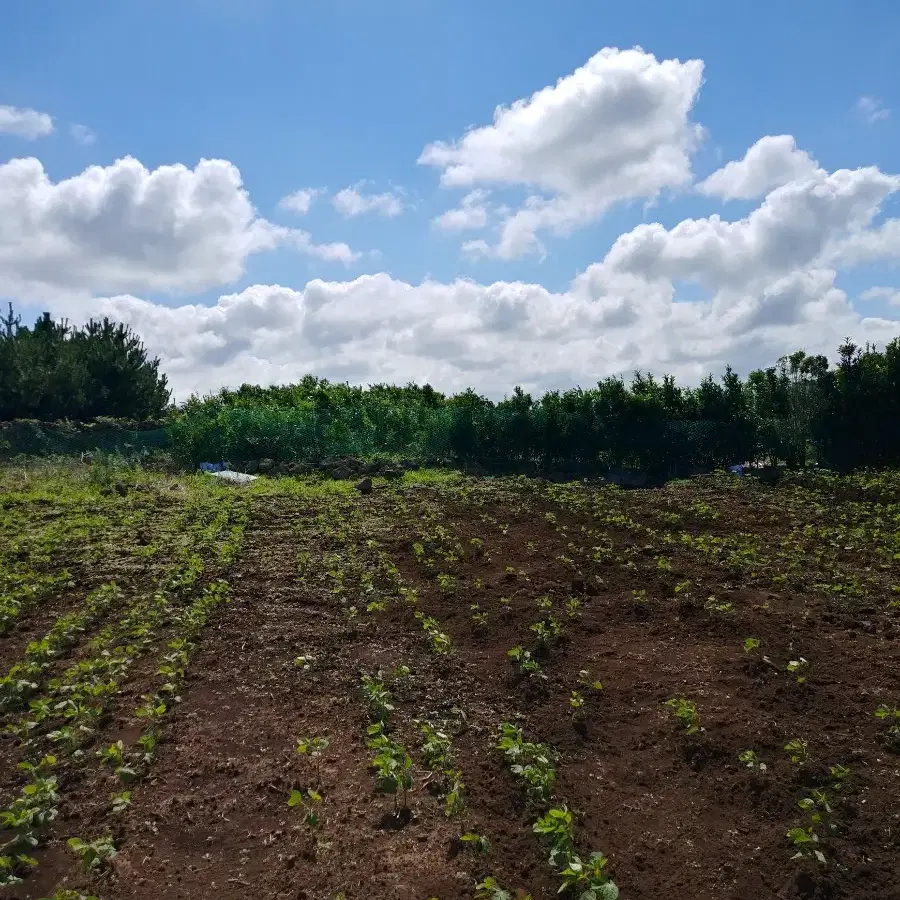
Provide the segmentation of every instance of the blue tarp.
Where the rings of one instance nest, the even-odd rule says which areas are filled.
[[[202,471],[211,473],[224,471],[228,469],[228,464],[225,462],[214,463],[206,462],[201,462],[198,468]]]

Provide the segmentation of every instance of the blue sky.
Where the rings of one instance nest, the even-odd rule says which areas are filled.
[[[263,250],[235,251],[234,265],[220,262],[221,276],[159,278],[122,274],[122,248],[113,274],[102,240],[133,241],[137,259],[147,241],[180,241],[162,220],[129,234],[129,214],[107,228],[97,207],[78,236],[78,259],[66,261],[64,277],[34,275],[39,265],[54,266],[43,231],[0,250],[0,292],[29,314],[44,306],[75,317],[110,311],[133,322],[174,371],[181,390],[203,389],[244,377],[281,380],[314,368],[365,382],[383,371],[391,378],[435,378],[450,387],[486,379],[494,392],[511,379],[545,387],[641,366],[675,371],[690,380],[721,368],[730,351],[743,368],[773,361],[762,356],[835,337],[819,320],[840,321],[864,339],[886,339],[897,313],[899,249],[892,234],[880,234],[878,251],[853,252],[850,267],[816,253],[743,288],[711,277],[703,261],[649,278],[657,291],[661,276],[677,287],[671,303],[707,304],[677,347],[650,347],[649,319],[672,318],[669,307],[634,307],[626,318],[643,326],[616,338],[611,311],[636,302],[622,294],[623,272],[604,262],[619,237],[648,222],[670,231],[687,219],[741,220],[764,202],[764,195],[734,199],[697,192],[696,184],[767,136],[793,135],[796,148],[816,161],[822,175],[873,166],[886,177],[900,173],[900,7],[888,2],[708,3],[492,2],[219,0],[80,2],[14,2],[5,5],[0,33],[0,106],[50,115],[54,131],[30,139],[0,126],[0,161],[37,158],[52,185],[131,155],[149,172],[178,163],[193,171],[202,158],[229,161],[237,170],[259,221],[307,233],[316,245],[345,244],[359,255],[350,261],[297,250],[295,237],[283,236]],[[524,157],[518,177],[509,177],[481,155],[469,182],[442,188],[450,164],[416,162],[437,141],[458,149],[469,127],[490,128],[495,108],[523,100],[577,71],[603,48],[640,48],[656,62],[702,60],[702,73],[685,122],[703,129],[685,152],[690,176],[662,179],[631,197],[619,170],[617,187],[597,201],[604,160],[590,164],[592,183],[569,184],[554,146]],[[294,291],[277,316],[304,319],[293,355],[276,340],[234,337],[230,324],[183,311],[197,302],[215,312],[219,297],[277,284]],[[419,295],[405,314],[421,345],[398,339],[397,293],[428,280],[447,287],[461,277],[502,292],[523,281],[548,295],[501,303],[518,310],[516,328],[491,332],[481,299]],[[561,195],[579,208],[560,229],[541,227],[525,251],[499,250],[498,227],[531,196]],[[819,294],[767,321],[737,314],[779,279],[833,269],[833,282],[817,280]],[[490,225],[480,233],[445,232],[432,221],[473,190],[486,191]],[[573,159],[623,139],[614,106],[600,104],[559,139],[593,137]],[[403,212],[342,216],[332,199],[346,187],[364,196],[393,194]],[[873,230],[900,210],[894,186],[881,186],[862,215]],[[317,323],[304,288],[313,278],[344,286],[327,300],[334,319]],[[593,265],[607,265],[600,293],[574,300],[571,280]],[[310,188],[323,190],[303,216],[278,206],[285,195]],[[574,331],[555,335],[541,319],[556,302]],[[391,276],[350,301],[344,295],[361,275]],[[822,241],[839,241],[860,224],[837,219]],[[26,204],[9,179],[0,189],[17,215]],[[592,328],[605,348],[596,359],[583,345]],[[464,348],[444,320],[455,302]],[[173,270],[193,251],[189,242],[171,256]],[[72,136],[73,123],[90,130],[92,142]],[[508,355],[478,365],[500,343]],[[682,350],[717,333],[713,347]],[[362,363],[367,351],[392,365]],[[586,212],[582,187],[594,198]],[[540,328],[550,348],[542,356]],[[548,132],[539,123],[530,139]],[[372,321],[373,304],[385,311]]]

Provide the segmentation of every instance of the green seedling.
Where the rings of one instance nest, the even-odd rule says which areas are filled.
[[[391,695],[382,682],[367,675],[363,675],[361,679],[364,698],[375,721],[386,722],[394,708]]]
[[[595,691],[603,691],[603,683],[598,679],[593,678],[593,677],[588,669],[583,669],[579,671],[578,678],[578,682],[581,686],[590,688]]]
[[[461,824],[466,809],[465,794],[465,786],[462,780],[462,773],[458,771],[446,771],[449,782],[447,790],[443,798],[445,815]]]
[[[367,732],[369,739],[366,745],[376,753],[371,763],[376,772],[376,783],[379,790],[393,796],[395,813],[407,807],[407,794],[412,786],[412,759],[404,746],[394,741],[385,734],[383,723],[379,722],[368,727]],[[398,795],[403,799],[398,807]]]
[[[795,676],[796,684],[801,685],[806,682],[806,676],[809,666],[808,661],[804,658],[800,657],[799,659],[789,661],[787,665],[787,671]]]
[[[111,813],[114,815],[120,815],[126,811],[131,805],[131,791],[125,791],[119,794],[115,794],[111,795]]]
[[[537,637],[539,646],[548,650],[559,637],[561,633],[561,624],[552,616],[548,616],[547,618],[531,625],[530,629]]]
[[[562,883],[559,892],[578,891],[579,900],[618,900],[619,889],[606,872],[608,861],[602,852],[594,851],[586,862],[574,854],[569,855],[565,867],[560,873]]]
[[[288,807],[292,808],[301,807],[303,814],[303,820],[306,825],[311,828],[315,828],[320,822],[320,818],[317,809],[322,800],[321,794],[312,789],[304,791],[293,789],[290,794],[287,803]]]
[[[686,734],[693,734],[701,731],[699,716],[695,703],[685,698],[673,698],[666,701],[666,705],[672,709],[675,717],[684,728]]]
[[[449,767],[451,758],[451,741],[449,736],[443,731],[436,728],[428,722],[420,722],[420,731],[424,738],[421,750],[427,766],[431,771],[444,771]]]
[[[313,759],[316,769],[316,774],[317,782],[321,785],[321,758],[323,753],[327,750],[330,745],[330,739],[326,736],[318,736],[310,738],[300,738],[295,751],[300,755],[308,755]]]
[[[570,695],[569,704],[571,711],[571,715],[573,722],[578,721],[583,718],[585,701],[584,697],[580,692],[573,690]]]
[[[509,891],[501,887],[498,881],[492,876],[488,876],[482,881],[477,884],[475,890],[475,900],[513,900],[513,894]],[[532,895],[528,894],[521,897],[521,900],[532,900]]]
[[[760,649],[761,644],[758,638],[748,637],[744,639],[743,648],[745,653],[753,653]]]
[[[785,745],[784,749],[788,754],[791,762],[798,766],[803,766],[809,761],[808,744],[807,740],[800,738],[795,738]]]
[[[106,868],[117,853],[112,837],[108,835],[89,842],[76,837],[70,838],[66,844],[79,856],[83,865],[88,871],[99,870]]]
[[[502,723],[499,727],[500,737],[496,746],[504,754],[512,774],[522,782],[529,800],[537,804],[545,804],[550,801],[556,777],[553,751],[545,744],[524,741],[521,728],[509,723]]]
[[[892,706],[885,704],[880,704],[874,712],[874,716],[888,724],[886,739],[888,746],[892,749],[900,751],[900,707]]]
[[[567,613],[570,618],[579,618],[581,615],[581,601],[575,597],[569,597],[565,604]]]
[[[541,666],[533,657],[530,651],[520,646],[517,646],[507,651],[507,655],[511,661],[518,669],[520,673],[532,676],[540,676],[541,672]]]
[[[562,861],[567,860],[573,850],[574,845],[572,813],[564,806],[550,809],[534,823],[533,830],[550,848],[549,862],[555,868],[559,867]]]
[[[760,761],[755,751],[748,749],[740,753],[738,758],[742,765],[749,769],[762,773],[766,773],[767,769],[766,764]]]
[[[460,835],[459,840],[465,845],[472,847],[475,852],[485,855],[490,854],[490,842],[486,836],[471,832]]]
[[[722,601],[713,596],[709,596],[704,605],[706,609],[720,613],[729,613],[734,611],[734,606],[732,602],[728,601]]]

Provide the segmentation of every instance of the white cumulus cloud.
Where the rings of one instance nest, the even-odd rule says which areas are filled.
[[[484,228],[488,224],[489,211],[486,201],[490,192],[480,189],[476,189],[463,197],[458,207],[447,211],[434,218],[433,223],[441,230],[447,232],[456,232],[466,230],[476,230]]]
[[[33,296],[54,288],[98,292],[141,291],[190,292],[232,282],[242,274],[248,256],[283,244],[318,258],[347,262],[356,256],[345,244],[316,245],[307,233],[276,226],[257,216],[236,167],[224,160],[202,160],[192,169],[180,164],[149,170],[134,158],[123,158],[106,167],[93,166],[70,178],[53,183],[37,159],[27,157],[0,165],[0,291],[13,296]]]
[[[868,233],[886,198],[900,189],[900,179],[871,168],[816,173],[772,190],[751,214],[729,222],[718,216],[688,220],[668,229],[659,224],[642,225],[619,237],[601,260],[587,267],[565,290],[556,292],[534,283],[453,281],[412,284],[381,273],[344,281],[311,281],[301,288],[259,284],[220,298],[213,306],[155,304],[129,295],[60,304],[57,312],[74,318],[103,313],[131,323],[159,355],[179,395],[245,382],[292,381],[309,372],[356,382],[418,380],[452,391],[469,385],[498,398],[518,383],[533,391],[591,383],[595,379],[640,369],[671,373],[692,384],[730,363],[743,374],[797,348],[832,355],[845,336],[882,345],[900,332],[900,320],[861,315],[835,283],[837,271],[830,263],[831,249],[848,236]],[[684,282],[699,284],[704,296],[682,296]],[[895,299],[884,287],[871,290],[870,299]]]
[[[638,48],[627,50],[606,47],[573,73],[523,99],[495,110],[493,124],[471,129],[458,141],[430,143],[419,156],[419,163],[439,167],[444,187],[468,187],[478,185],[520,186],[530,192],[523,206],[508,217],[491,252],[500,258],[509,259],[543,251],[538,232],[547,229],[560,235],[597,218],[611,205],[621,201],[656,198],[664,189],[683,187],[691,181],[690,156],[703,132],[689,117],[702,83],[703,65],[700,60],[662,60]]]
[[[361,190],[366,182],[361,182],[351,187],[345,188],[337,192],[332,199],[333,206],[345,217],[351,218],[370,213],[390,218],[400,215],[404,209],[402,198],[394,192],[387,192],[372,194],[365,194]]]
[[[740,160],[730,162],[712,174],[696,187],[701,193],[726,199],[754,199],[764,195],[773,189],[792,181],[814,175],[818,166],[805,151],[799,150],[793,137],[789,135],[765,136],[748,149],[744,157]]]
[[[304,215],[308,213],[315,199],[322,193],[321,189],[308,188],[298,190],[284,197],[279,201],[278,206],[283,209],[296,213],[300,215]]]
[[[19,108],[7,105],[0,105],[0,134],[6,134],[31,140],[51,134],[54,129],[53,120],[50,115],[28,108]]]

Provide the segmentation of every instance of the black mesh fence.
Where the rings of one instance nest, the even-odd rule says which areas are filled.
[[[101,423],[89,425],[72,425],[26,421],[0,423],[0,460],[23,455],[31,456],[78,455],[85,453],[117,453],[127,455],[136,455],[155,450],[167,450],[170,446],[170,436],[168,427],[128,427],[124,425]]]

